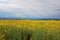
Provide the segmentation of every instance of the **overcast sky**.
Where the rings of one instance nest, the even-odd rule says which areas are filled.
[[[28,18],[26,17],[30,18],[28,17],[35,18],[35,17],[42,18],[60,18],[60,0],[0,0],[0,18],[1,16],[4,17],[8,17],[15,16],[13,17],[17,16],[15,17]]]

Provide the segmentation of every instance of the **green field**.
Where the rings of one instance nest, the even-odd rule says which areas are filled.
[[[60,40],[60,20],[0,20],[0,40]]]

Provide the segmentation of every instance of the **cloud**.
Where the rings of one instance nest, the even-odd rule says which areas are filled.
[[[59,14],[60,16],[60,0],[0,0],[0,11],[7,12],[12,12],[13,14],[13,15],[21,17],[37,17],[44,18],[44,17],[48,18],[52,17],[50,18],[55,17],[60,17]],[[4,14],[5,14],[5,13],[4,12]],[[12,14],[11,13],[11,15],[12,15]]]

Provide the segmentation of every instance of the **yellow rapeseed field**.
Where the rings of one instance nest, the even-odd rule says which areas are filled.
[[[32,32],[33,38],[30,40],[60,40],[59,36],[60,38],[60,20],[0,20],[0,25],[4,26],[10,26],[8,27],[12,26],[16,26],[14,27],[25,29],[33,31]],[[11,38],[10,40],[12,40]],[[19,38],[18,40],[20,40]],[[2,26],[0,26],[0,27],[1,27]],[[17,29],[17,31],[18,31],[18,30]],[[6,32],[7,32],[7,31],[6,30]],[[52,35],[53,35],[53,36],[52,37]],[[0,37],[1,37],[1,36],[0,35]]]
[[[60,28],[60,21],[58,20],[59,21],[55,20],[0,20],[0,25],[12,25],[18,27],[23,27],[21,28],[25,27],[26,29],[26,27],[29,29],[35,28],[44,27],[49,28],[47,27],[54,28]],[[27,27],[27,26],[28,26],[29,27]]]

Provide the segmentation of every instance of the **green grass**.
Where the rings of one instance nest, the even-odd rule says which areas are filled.
[[[60,40],[60,29],[55,29],[53,30],[52,28],[52,30],[49,34],[49,30],[51,29],[44,28],[45,27],[39,28],[38,28],[31,30],[26,29],[22,28],[18,28],[14,26],[9,26],[5,25],[5,26],[0,25],[0,40],[24,40],[24,36],[29,35],[30,35],[32,40]]]
[[[10,26],[4,25],[6,26],[0,25],[0,40],[24,40],[24,36],[29,35],[32,33],[30,31],[26,29],[18,28],[14,26]]]

